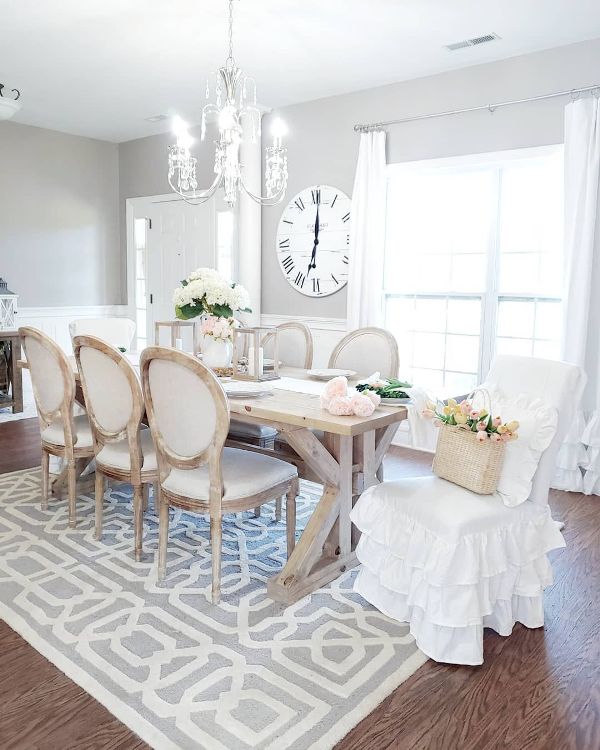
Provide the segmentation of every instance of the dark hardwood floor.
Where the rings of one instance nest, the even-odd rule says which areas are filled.
[[[546,628],[530,631],[519,625],[508,639],[489,633],[485,637],[485,664],[477,668],[445,666],[429,661],[393,693],[336,747],[340,750],[600,750],[600,498],[553,491],[551,503],[555,517],[565,519],[567,547],[553,555],[555,582],[546,595]],[[141,750],[148,747],[104,708],[33,649],[5,624],[0,622],[0,750]],[[40,464],[37,419],[0,424],[0,474]],[[429,474],[430,457],[394,447],[386,462],[386,478]]]

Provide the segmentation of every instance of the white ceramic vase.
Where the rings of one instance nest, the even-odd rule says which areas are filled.
[[[206,335],[203,337],[202,356],[202,362],[208,367],[212,369],[217,368],[226,368],[231,366],[232,362],[232,355],[233,349],[231,341],[227,341],[215,339],[211,336]]]

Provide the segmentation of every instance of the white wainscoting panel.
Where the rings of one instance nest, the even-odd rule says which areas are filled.
[[[18,326],[32,326],[43,331],[56,341],[65,351],[72,353],[71,341],[69,331],[69,323],[73,320],[81,318],[127,317],[130,309],[125,305],[115,305],[113,306],[77,306],[55,307],[19,307],[16,322]]]
[[[336,345],[346,333],[346,319],[332,318],[309,317],[263,314],[261,318],[261,324],[265,326],[276,326],[283,323],[299,321],[311,328],[314,346],[313,365],[317,369],[327,367],[330,354]]]

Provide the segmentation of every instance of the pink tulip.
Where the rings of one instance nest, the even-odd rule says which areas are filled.
[[[487,439],[487,433],[483,431],[479,431],[478,433],[477,431],[477,439],[481,442],[482,442]]]
[[[424,418],[430,419],[434,417],[434,411],[430,409],[424,409],[421,413]]]
[[[506,432],[501,435],[501,440],[504,442],[509,442],[512,438],[512,433],[508,432]]]
[[[501,441],[501,436],[497,433],[492,433],[490,434],[490,438],[493,442],[497,442],[496,443]]]
[[[501,417],[498,416],[494,418],[492,423],[494,427],[497,427],[501,425],[502,424],[502,420]]]
[[[470,402],[466,401],[462,401],[459,406],[462,414],[466,416],[470,414],[471,410],[471,406]]]
[[[477,429],[478,431],[482,431],[486,430],[487,426],[487,424],[485,421],[481,421],[477,423]]]
[[[470,418],[474,420],[478,419],[479,417],[480,412],[477,410],[471,410],[469,414]]]

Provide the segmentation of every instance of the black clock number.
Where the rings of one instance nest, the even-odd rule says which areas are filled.
[[[302,211],[306,208],[305,207],[304,203],[301,197],[300,197],[294,201],[297,208],[301,211]]]
[[[313,277],[312,282],[312,290],[314,294],[320,294],[320,283],[319,279]]]
[[[279,242],[279,248],[281,249],[285,249],[290,247],[290,238],[285,238]]]
[[[282,265],[288,275],[294,267],[294,262],[291,256],[287,256],[287,257],[283,260]]]
[[[295,284],[301,288],[303,288],[306,276],[304,274],[300,272],[299,271],[294,281]]]
[[[348,212],[342,217],[342,221],[345,223],[349,221],[350,217],[350,213]]]

